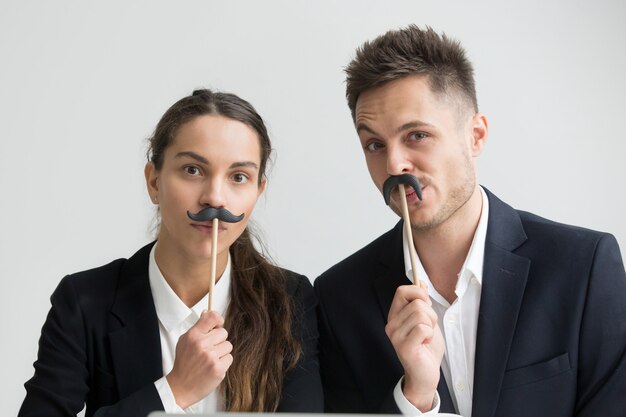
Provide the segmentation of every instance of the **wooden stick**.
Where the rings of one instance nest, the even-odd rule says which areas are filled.
[[[410,260],[412,270],[413,284],[420,285],[420,281],[418,275],[416,266],[417,264],[417,257],[410,225],[410,220],[407,203],[404,184],[399,184],[398,186],[400,197],[403,221],[404,225],[404,232],[407,237],[408,241]]]
[[[211,268],[209,290],[208,308],[210,312],[213,308],[213,296],[216,278],[216,267],[217,255],[218,233],[218,219],[214,218],[212,221],[212,234],[211,257]]]

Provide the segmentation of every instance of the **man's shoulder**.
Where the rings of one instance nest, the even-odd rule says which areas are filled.
[[[515,230],[517,223],[521,226],[524,245],[531,246],[570,245],[592,245],[603,239],[615,240],[611,234],[552,220],[530,212],[511,207],[493,194],[489,190],[485,189],[489,198],[490,205],[489,212],[489,227],[495,229],[486,231],[488,240],[499,240],[502,234],[507,234],[511,229]]]
[[[570,244],[578,242],[596,242],[603,238],[612,236],[608,233],[599,231],[579,226],[563,223],[545,218],[533,213],[521,210],[516,210],[519,215],[527,235],[531,239],[537,238],[554,240],[556,243],[563,242],[569,242]]]
[[[376,266],[382,263],[384,254],[388,254],[396,239],[401,246],[401,241],[400,222],[395,227],[380,236],[365,246],[353,253],[324,272],[315,280],[315,286],[318,287],[327,285],[331,283],[346,283],[362,279],[363,274],[371,273]]]

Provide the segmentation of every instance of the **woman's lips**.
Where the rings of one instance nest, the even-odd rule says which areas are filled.
[[[203,233],[211,234],[213,229],[212,225],[209,221],[208,223],[191,223],[191,226]],[[219,222],[218,227],[218,234],[223,232],[227,229],[220,224],[223,222]]]

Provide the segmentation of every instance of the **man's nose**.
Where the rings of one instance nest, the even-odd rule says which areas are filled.
[[[413,165],[410,160],[407,150],[403,146],[399,145],[395,145],[387,147],[387,173],[390,175],[400,175],[404,173],[408,173],[412,171]]]

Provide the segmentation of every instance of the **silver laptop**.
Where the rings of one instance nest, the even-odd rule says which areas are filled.
[[[197,417],[330,417],[326,414],[308,413],[256,413],[234,412],[217,412],[219,413],[192,414]],[[191,414],[174,414],[161,411],[154,411],[149,414],[148,417],[161,417],[188,416]],[[341,417],[366,417],[371,415],[361,414],[341,414]],[[398,417],[398,415],[389,415],[377,414],[376,417]]]
[[[305,413],[263,413],[224,412],[220,413],[196,414],[193,416],[202,417],[329,417],[329,414]],[[341,417],[398,417],[398,415],[392,414],[340,414]],[[191,414],[169,414],[162,411],[156,411],[149,414],[148,417],[159,417],[188,416]],[[442,417],[449,416],[454,416],[459,417],[458,415],[445,413],[443,414],[439,414],[433,415]]]

